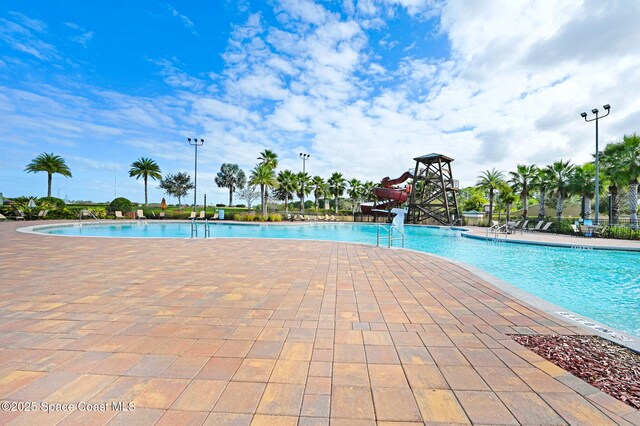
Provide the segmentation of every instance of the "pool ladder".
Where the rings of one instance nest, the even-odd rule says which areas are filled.
[[[387,239],[387,247],[392,247],[393,241],[397,240],[401,240],[401,247],[404,248],[405,240],[405,234],[396,226],[392,224],[388,227],[382,225],[378,225],[377,232],[377,241],[376,245],[379,247],[382,239]],[[394,237],[393,235],[394,231],[401,235]],[[386,234],[386,235],[380,233],[382,229]]]
[[[198,238],[198,227],[195,219],[192,219],[191,224],[191,238]],[[204,238],[210,238],[211,233],[210,226],[208,219],[205,219],[204,224]]]

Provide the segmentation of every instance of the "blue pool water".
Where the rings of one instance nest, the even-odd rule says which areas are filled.
[[[640,337],[640,253],[617,251],[593,250],[581,250],[521,244],[510,244],[482,241],[461,237],[461,231],[414,226],[407,226],[405,247],[439,255],[475,266],[499,278],[555,304],[610,326]],[[284,238],[339,241],[375,244],[377,226],[366,224],[337,224],[323,223],[304,225],[266,225],[213,223],[211,227],[211,237]],[[37,231],[58,235],[121,237],[164,237],[185,238],[190,236],[191,224],[187,223],[112,224],[54,227]],[[199,223],[199,236],[204,236],[203,224]]]

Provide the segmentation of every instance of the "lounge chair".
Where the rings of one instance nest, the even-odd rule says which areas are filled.
[[[198,220],[204,220],[206,219],[205,215],[205,211],[203,209],[196,218]]]
[[[572,235],[581,236],[582,236],[582,234],[580,230],[577,225],[573,224],[571,224],[572,231]]]
[[[580,225],[580,230],[583,235],[584,236],[588,237],[601,236],[604,231],[605,231],[606,227],[599,226],[593,225]]]
[[[525,230],[527,230],[528,226],[529,220],[524,220],[526,221],[523,221],[518,229],[522,232],[521,233]]]
[[[116,221],[118,219],[123,219],[125,218],[122,213],[121,211],[115,211],[115,217]]]
[[[300,220],[302,221],[306,221],[308,220],[306,216],[302,214],[300,216]]]
[[[48,213],[48,210],[41,210],[38,214],[37,219],[44,219]]]
[[[332,213],[331,217],[331,221],[336,221],[338,220]]]
[[[158,218],[162,220],[167,218],[166,217],[166,216],[164,211],[161,211],[159,214]]]
[[[520,221],[515,222],[511,221],[510,221],[505,224],[506,231],[508,234],[512,234],[513,233],[517,230],[518,226],[520,223]]]
[[[539,220],[534,228],[523,229],[525,230],[528,231],[538,231],[541,229],[545,222],[541,220],[540,222]]]
[[[328,214],[325,214],[324,219],[325,221],[329,221],[331,220]]]
[[[142,209],[138,209],[136,212],[136,215],[138,219],[146,219],[146,218]]]
[[[193,210],[188,218],[190,220],[196,219],[196,212],[194,211]]]
[[[550,232],[550,228],[553,224],[553,222],[548,222],[541,228],[537,229],[533,229],[533,231],[542,232]],[[536,228],[538,228],[537,226]]]
[[[15,213],[15,219],[18,220],[25,220],[25,216],[23,211],[21,210],[16,210]]]
[[[212,216],[211,216],[210,220],[218,220],[219,218],[219,217],[218,213],[216,213]]]
[[[4,216],[5,215],[0,214],[0,221],[4,221],[8,219]]]

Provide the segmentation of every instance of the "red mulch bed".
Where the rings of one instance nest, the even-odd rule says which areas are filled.
[[[597,388],[625,403],[640,410],[640,354],[597,336],[528,335],[510,336],[520,344],[530,349],[539,355]]]

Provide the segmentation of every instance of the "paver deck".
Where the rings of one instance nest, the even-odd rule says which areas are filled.
[[[15,228],[24,224],[0,223],[0,401],[38,403],[36,412],[0,411],[0,424],[97,424],[290,425],[429,424],[640,424],[640,412],[600,392],[508,338],[510,333],[589,333],[583,329],[538,310],[501,291],[456,264],[420,253],[354,244],[304,241],[229,239],[216,240],[67,238],[16,233]],[[79,403],[106,404],[106,411],[80,411]],[[111,402],[135,405],[135,410],[115,410]],[[41,402],[62,404],[49,413],[43,412]]]

